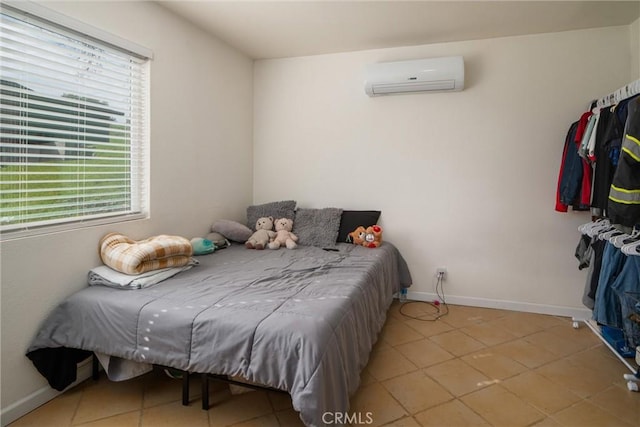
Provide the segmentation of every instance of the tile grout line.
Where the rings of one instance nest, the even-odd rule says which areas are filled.
[[[541,330],[524,335],[520,337],[513,335],[513,339],[507,340],[503,342],[493,345],[489,345],[481,341],[477,338],[470,335],[461,329],[465,327],[470,327],[476,325],[484,324],[495,319],[487,320],[470,325],[458,327],[454,327],[453,325],[448,324],[452,326],[454,331],[459,331],[463,334],[483,344],[483,348],[488,350],[498,345],[499,345],[515,341],[521,339],[525,339],[525,341],[528,342],[524,337],[530,336],[537,333],[547,331],[551,328],[558,325],[555,325],[543,328]],[[550,417],[551,415],[540,409],[535,406],[528,401],[523,399],[503,386],[501,388],[521,401],[541,415],[542,418],[535,421],[530,424],[534,425],[542,421],[547,417]],[[481,388],[464,394],[460,396],[453,395],[453,399],[446,402],[440,403],[442,404],[447,403],[453,400],[457,400],[466,407],[468,408],[482,419],[488,422],[482,415],[478,413],[472,408],[466,405],[461,399],[462,396],[465,396],[480,390],[488,388],[489,387],[483,387]],[[507,357],[525,368],[525,371],[509,376],[507,379],[515,377],[525,372],[533,372],[535,368],[531,368],[515,360],[510,357]],[[469,354],[474,353],[474,351],[472,351],[463,355],[454,355],[454,360],[459,359],[459,361],[464,363],[469,366],[473,369],[477,371],[486,376],[483,372],[470,365],[464,360],[461,358]],[[422,373],[427,376],[445,389],[449,390],[435,378],[432,377],[424,372]],[[565,358],[569,356],[566,356],[554,354],[558,358],[553,361],[546,362],[551,363]],[[582,350],[580,352],[586,351],[590,348],[594,347],[595,345]],[[429,340],[434,344],[439,346],[435,341]],[[432,337],[424,337],[426,340]],[[412,326],[407,324],[405,325],[410,327]],[[511,332],[507,330],[507,332],[511,334]],[[400,405],[406,410],[402,404]],[[414,415],[410,413],[410,417]],[[391,346],[394,348],[397,346]],[[500,380],[501,383],[504,380]],[[433,336],[440,335],[437,334]],[[536,344],[530,343],[532,345]],[[419,369],[422,371],[424,369]],[[435,407],[439,405],[434,405]],[[501,318],[505,316],[499,317]],[[392,397],[396,397],[392,395]],[[420,333],[419,331],[416,332]],[[446,349],[443,350],[447,351]]]
[[[69,426],[73,426],[74,425],[74,421],[77,415],[80,406],[85,394],[85,391],[86,385],[84,384],[81,385],[82,389],[80,391],[80,397],[77,402],[75,407],[70,421]],[[87,381],[86,379],[85,382]]]

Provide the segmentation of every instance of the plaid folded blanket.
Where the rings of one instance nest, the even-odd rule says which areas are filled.
[[[121,234],[115,233],[109,233],[100,240],[100,256],[104,264],[117,271],[127,274],[135,275],[153,270],[172,267],[181,267],[188,264],[193,251],[190,241],[180,236],[160,235],[139,241],[135,241]]]

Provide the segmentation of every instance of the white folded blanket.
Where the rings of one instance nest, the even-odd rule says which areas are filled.
[[[99,285],[112,287],[122,289],[139,289],[149,287],[169,278],[198,264],[199,262],[192,258],[187,265],[180,267],[175,267],[153,270],[136,275],[125,274],[117,271],[105,265],[94,268],[88,272],[88,281],[89,285]]]

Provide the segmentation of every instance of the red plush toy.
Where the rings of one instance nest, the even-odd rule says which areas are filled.
[[[348,242],[349,241],[356,245],[364,245],[365,242],[366,230],[363,226],[359,226],[352,232],[348,234],[349,238]]]
[[[380,246],[382,242],[382,228],[378,225],[372,225],[374,226],[367,227],[365,237],[363,245],[370,248],[376,248]]]
[[[366,228],[366,229],[362,226],[360,226],[355,230],[349,234],[351,240],[354,244],[359,245],[366,247],[372,248],[376,248],[380,246],[382,242],[382,228],[378,225],[374,225]]]

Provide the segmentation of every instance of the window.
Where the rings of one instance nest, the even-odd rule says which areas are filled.
[[[144,217],[147,209],[148,189],[147,181],[148,145],[147,119],[149,53],[142,54],[114,45],[115,36],[92,29],[110,40],[105,41],[62,25],[48,19],[62,16],[47,10],[46,20],[2,4],[0,12],[0,231],[4,233],[50,231],[52,226],[72,226]],[[64,17],[63,21],[85,28],[92,28]]]

